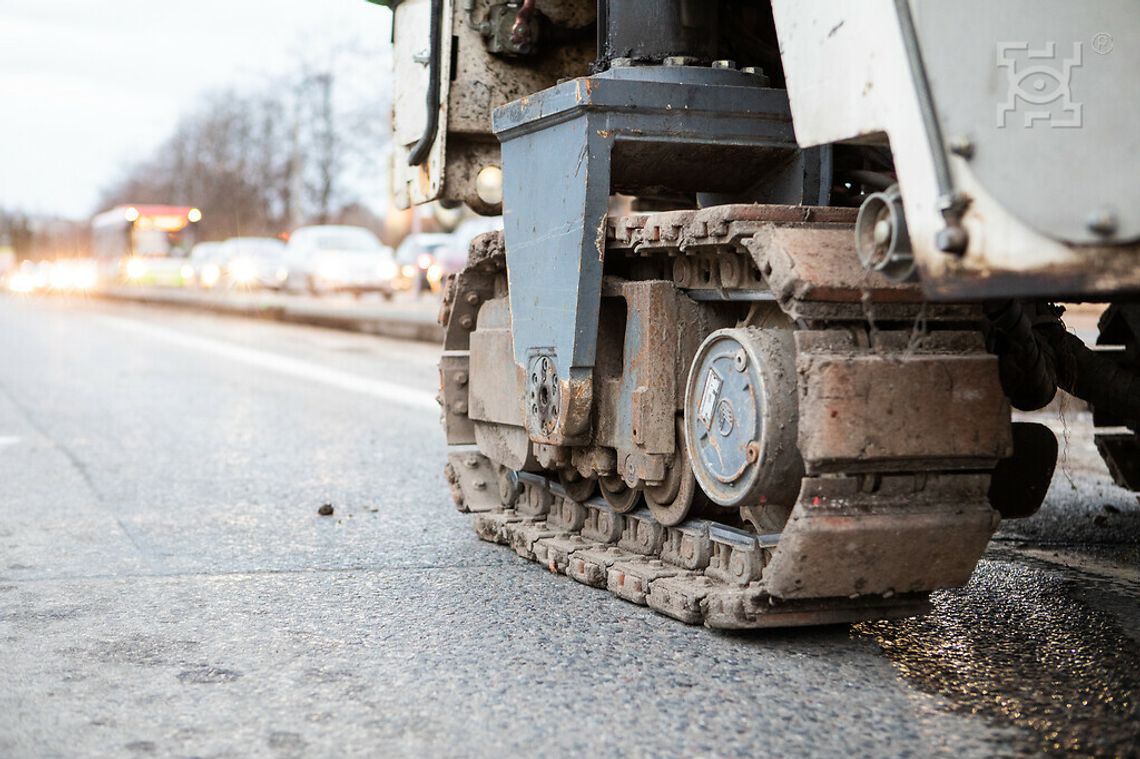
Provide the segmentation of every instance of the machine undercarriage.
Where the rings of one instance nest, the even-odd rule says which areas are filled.
[[[518,403],[493,406],[491,398],[518,399],[525,383],[514,364],[483,360],[510,348],[510,312],[501,237],[478,240],[470,267],[453,281],[445,303],[446,349],[441,375],[451,453],[447,473],[460,509],[477,513],[476,530],[483,539],[508,544],[526,558],[684,621],[732,628],[825,623],[916,613],[931,590],[965,583],[1000,519],[987,498],[991,470],[1012,452],[1008,404],[999,383],[997,358],[986,351],[978,306],[925,303],[920,288],[862,272],[850,246],[851,214],[842,210],[750,205],[621,217],[607,223],[606,259],[619,274],[604,278],[602,311],[609,326],[595,373],[594,439],[582,447],[533,444]]]
[[[404,187],[412,200],[431,194],[473,202],[483,212],[505,209],[505,232],[476,239],[466,268],[447,287],[441,319],[446,328],[440,397],[450,452],[446,473],[459,509],[475,514],[476,533],[550,569],[689,623],[733,629],[818,624],[920,614],[932,591],[966,583],[1001,518],[1030,517],[1043,501],[1057,456],[1057,440],[1045,426],[1011,422],[1011,409],[1041,409],[1061,388],[1092,403],[1100,447],[1118,484],[1139,488],[1137,343],[1140,315],[1127,296],[1140,289],[1140,254],[1131,213],[1092,215],[1086,229],[987,193],[996,157],[977,150],[1007,136],[981,127],[968,143],[943,132],[935,99],[973,98],[974,90],[953,78],[929,33],[939,13],[905,0],[823,4],[604,0],[597,6],[598,47],[592,73],[484,109],[502,153],[464,119],[432,123],[409,152]],[[499,2],[456,4],[430,0],[432,24],[450,23],[451,54],[442,46],[428,104],[470,116],[472,99],[468,65],[513,83],[573,68],[593,3]],[[1066,333],[1054,299],[1117,300],[1103,318],[1099,351]],[[818,61],[856,60],[879,28],[875,64],[819,79]],[[471,179],[502,165],[502,199]],[[1075,181],[1073,203],[1104,203],[1102,189]],[[1005,35],[1017,17],[1001,13],[986,34]],[[1109,3],[1095,11],[1126,22],[1127,6]],[[425,10],[429,0],[404,0],[405,19]],[[836,106],[829,114],[816,102],[824,91]],[[1036,144],[1027,129],[1017,146]]]

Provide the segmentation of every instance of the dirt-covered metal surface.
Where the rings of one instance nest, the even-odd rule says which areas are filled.
[[[792,626],[905,616],[923,611],[930,591],[965,584],[999,520],[987,499],[990,469],[1011,451],[1009,408],[971,307],[924,304],[918,288],[859,271],[847,216],[839,209],[804,210],[778,206],[728,206],[617,218],[608,224],[604,291],[619,307],[601,313],[595,404],[580,440],[562,446],[529,442],[511,377],[505,267],[496,238],[480,240],[471,264],[448,289],[446,367],[467,361],[479,396],[459,406],[452,399],[463,394],[452,369],[442,373],[450,444],[448,478],[461,511],[476,512],[476,533],[550,569],[688,623],[724,628]],[[711,333],[749,342],[758,334],[792,330],[796,339],[783,342],[794,375],[783,384],[767,379],[727,386],[714,369],[691,369],[693,346]],[[772,467],[776,450],[798,450],[795,465],[743,501],[722,493],[715,508],[693,486],[691,466],[707,466],[729,489],[753,468]],[[756,429],[766,443],[732,449],[733,431],[788,396],[799,424]],[[719,434],[718,463],[695,459],[680,435]],[[736,354],[736,372],[745,371],[749,361],[743,348]],[[649,508],[636,510],[644,490]]]

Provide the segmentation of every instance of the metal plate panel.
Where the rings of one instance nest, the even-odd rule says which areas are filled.
[[[392,183],[397,206],[402,208],[432,201],[439,197],[443,180],[448,114],[451,56],[453,2],[445,0],[442,23],[441,74],[439,117],[439,130],[425,163],[420,166],[408,166],[408,159],[411,151],[422,135],[428,121],[427,102],[430,69],[431,33],[431,0],[404,0],[395,10],[396,47],[395,52],[395,85],[393,118],[394,148],[392,154]]]
[[[982,187],[1015,216],[1046,235],[1079,244],[1140,239],[1140,100],[1136,78],[1140,68],[1140,5],[1133,0],[1101,0],[1076,4],[1070,0],[959,0],[955,2],[911,2],[933,96],[948,145],[971,144],[969,167]],[[1106,235],[1091,231],[1090,222],[1104,215],[1115,218],[1116,232]]]

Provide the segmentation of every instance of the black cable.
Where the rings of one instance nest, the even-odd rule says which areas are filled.
[[[1140,375],[1118,364],[1110,357],[1091,349],[1078,337],[1068,332],[1059,317],[1060,311],[1014,300],[985,304],[985,311],[990,329],[991,349],[999,356],[999,373],[1003,390],[1015,408],[1026,411],[1041,409],[1052,400],[1058,388],[1087,402],[1106,418],[1119,419],[1129,426],[1140,424]]]
[[[1060,359],[1057,363],[1057,385],[1067,392],[1088,402],[1096,412],[1134,428],[1140,424],[1140,377],[1115,362],[1111,357],[1088,348],[1080,338],[1064,330],[1060,335],[1055,348]]]
[[[1003,390],[1015,408],[1025,411],[1037,410],[1051,402],[1057,390],[1057,374],[1050,340],[1045,339],[1045,325],[1036,327],[1018,299],[985,304],[985,312],[991,327],[992,350],[999,356],[999,372]],[[1058,320],[1057,326],[1063,333],[1064,329]]]
[[[429,65],[429,82],[427,94],[427,122],[424,133],[409,155],[408,164],[412,166],[420,166],[426,161],[437,137],[439,126],[439,113],[441,94],[443,0],[432,0],[430,25],[431,47]]]

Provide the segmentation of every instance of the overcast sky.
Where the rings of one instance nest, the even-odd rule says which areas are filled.
[[[186,3],[173,0],[0,0],[0,206],[83,218],[93,212],[99,190],[121,173],[124,164],[147,155],[171,132],[180,115],[191,109],[202,92],[232,86],[251,87],[293,67],[299,54],[317,62],[328,49],[347,44],[375,47],[390,38],[390,12],[363,0],[195,0]]]

